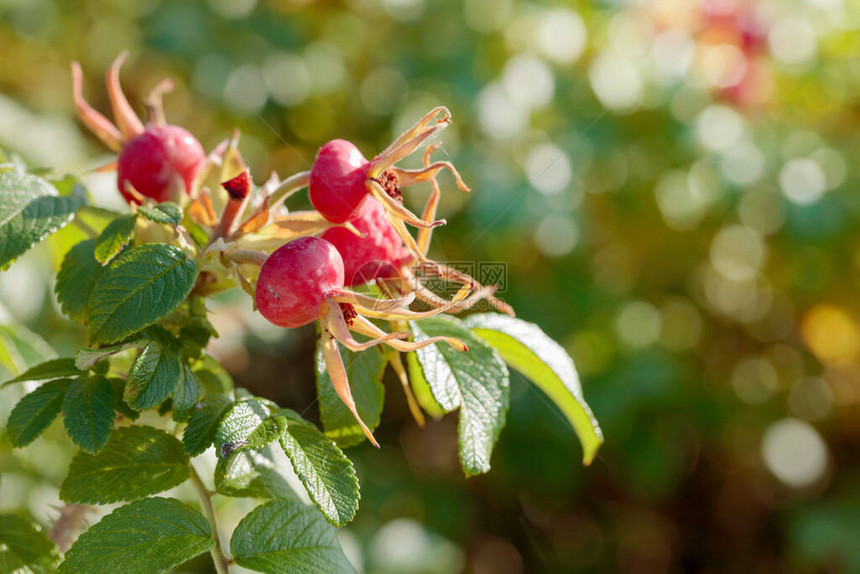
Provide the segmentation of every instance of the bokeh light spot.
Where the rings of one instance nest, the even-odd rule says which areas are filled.
[[[768,469],[781,481],[791,487],[802,488],[811,486],[823,478],[827,469],[829,456],[827,446],[816,429],[806,422],[791,418],[786,418],[772,424],[764,434],[761,447],[763,458]]]

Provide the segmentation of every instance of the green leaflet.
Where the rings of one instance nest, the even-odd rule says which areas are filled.
[[[75,366],[75,358],[59,358],[50,360],[32,367],[20,375],[6,382],[2,386],[14,383],[30,381],[39,381],[79,375],[83,373]]]
[[[129,406],[138,411],[144,410],[159,404],[168,398],[173,391],[182,375],[182,363],[176,346],[153,340],[143,349],[134,362],[129,372],[128,381],[125,388],[124,399]]]
[[[359,505],[360,494],[358,481],[353,464],[335,444],[312,424],[304,420],[294,411],[284,409],[278,412],[287,420],[286,432],[280,438],[281,446],[291,462],[294,470],[302,482],[311,498],[329,522],[336,526],[343,526],[349,523],[354,517]]]
[[[286,431],[287,423],[286,418],[279,414],[269,416],[260,423],[246,438],[243,444],[236,449],[240,451],[260,449],[280,439]]]
[[[420,406],[431,416],[436,419],[441,418],[446,412],[438,403],[433,396],[428,383],[424,376],[422,369],[415,352],[409,352],[405,354],[406,356],[406,365],[409,381],[415,397]]]
[[[72,380],[62,379],[46,383],[22,398],[15,406],[10,414],[7,427],[11,443],[15,447],[23,447],[30,443],[46,430],[61,411],[65,394]]]
[[[193,409],[199,401],[201,390],[201,384],[188,364],[182,363],[181,375],[173,391],[172,404],[172,417],[174,421],[181,422],[187,420]]]
[[[271,499],[299,499],[295,493],[277,469],[259,465],[254,468],[248,465],[254,461],[253,457],[247,457],[248,453],[236,453],[232,455],[242,460],[232,466],[232,470],[228,471],[228,475],[222,474],[216,478],[216,488],[219,493],[226,496]],[[241,466],[245,472],[237,472]]]
[[[63,411],[65,428],[73,442],[86,452],[94,453],[99,451],[108,441],[113,427],[115,414],[113,390],[111,383],[104,377],[99,375],[80,377],[70,384],[66,392],[63,402]]]
[[[82,348],[76,353],[75,362],[76,367],[82,370],[93,368],[94,365],[103,359],[110,356],[132,348],[142,347],[148,343],[147,339],[140,338],[128,342],[96,349]]]
[[[233,534],[231,542],[231,552],[238,565],[252,570],[274,574],[338,574],[355,572],[342,551],[336,537],[335,529],[322,518],[317,511],[296,500],[281,499],[271,501],[256,508],[240,522]]]
[[[178,439],[163,431],[147,426],[136,425],[116,429],[105,447],[96,455],[80,452],[73,459],[68,474],[61,487],[60,498],[67,502],[101,504],[133,500],[167,490],[184,482],[190,474],[187,457]]]
[[[235,497],[276,498],[294,496],[292,490],[278,473],[270,447],[263,447],[263,449],[234,452],[225,458],[219,457],[214,476],[215,487],[218,492],[225,495]]]
[[[165,202],[150,206],[142,206],[138,207],[138,213],[142,216],[157,223],[178,225],[182,219],[183,214],[182,210],[177,204],[170,202]]]
[[[215,444],[219,458],[227,458],[234,452],[244,447],[253,448],[261,448],[266,444],[249,444],[249,438],[263,423],[270,415],[269,409],[258,399],[249,399],[235,403],[221,420],[215,435]]]
[[[125,214],[119,216],[108,224],[97,239],[94,250],[94,255],[96,260],[103,265],[108,263],[130,242],[133,237],[137,218],[136,214]]]
[[[416,357],[434,398],[446,412],[460,408],[458,431],[460,461],[466,475],[471,476],[489,471],[492,450],[505,423],[509,397],[509,376],[505,364],[493,349],[461,326],[460,322],[452,319],[432,318],[409,323],[415,341],[422,341],[434,336],[446,336],[458,338],[468,344],[469,350],[465,352],[458,352],[445,343],[436,343],[416,351]]]
[[[18,573],[31,572],[38,574],[48,574],[56,571],[56,565],[59,560],[59,556],[53,544],[37,524],[19,514],[0,514],[0,572]]]
[[[13,261],[47,236],[64,226],[72,220],[77,209],[83,205],[83,198],[80,193],[72,196],[59,196],[56,189],[44,179],[31,175],[10,171],[0,171],[0,195],[3,199],[0,203],[0,270],[7,268]]]
[[[384,399],[384,387],[381,382],[385,367],[385,361],[378,349],[372,348],[359,353],[355,353],[338,345],[343,360],[353,397],[362,420],[373,430],[379,425]],[[366,436],[350,411],[343,403],[335,391],[327,371],[318,341],[316,355],[316,380],[321,420],[325,434],[334,440],[340,447],[344,448],[356,445],[366,440]]]
[[[528,378],[556,404],[574,428],[583,446],[583,462],[587,465],[591,463],[603,441],[603,436],[598,423],[584,399],[578,376],[571,358],[561,346],[545,334],[537,325],[499,314],[482,314],[469,317],[464,323],[476,334],[496,349],[505,361]]]
[[[96,239],[89,239],[76,244],[69,250],[64,259],[57,277],[55,292],[63,312],[73,320],[79,323],[85,323],[87,319],[86,313],[88,299],[93,286],[103,272],[103,268],[96,259],[94,252],[96,243]]]
[[[182,439],[183,447],[190,456],[196,456],[203,453],[214,442],[217,428],[226,413],[233,403],[227,395],[217,394],[209,396],[204,400],[199,408],[194,410],[190,417]]]
[[[193,287],[197,273],[197,265],[176,247],[165,244],[145,244],[127,251],[114,260],[105,270],[93,287],[88,302],[88,334],[91,342],[108,344],[116,342],[156,322],[170,314],[185,298]]]
[[[70,549],[59,569],[60,574],[98,573],[151,574],[165,571],[211,549],[214,545],[211,528],[206,520],[198,511],[175,499],[155,497],[138,501],[117,509],[84,532]]]

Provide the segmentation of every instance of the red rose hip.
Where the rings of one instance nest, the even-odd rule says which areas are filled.
[[[206,155],[200,143],[186,129],[173,125],[150,125],[144,132],[130,140],[123,148],[118,160],[118,189],[127,202],[139,203],[128,190],[129,185],[140,194],[159,203],[177,199],[177,191],[190,190],[195,178],[206,160]]]
[[[337,139],[328,142],[320,148],[310,173],[309,187],[309,197],[313,207],[327,219],[335,223],[344,223],[356,217],[363,201],[368,194],[365,182],[370,164],[355,145],[345,140]]]
[[[318,317],[324,300],[327,296],[341,289],[344,284],[344,269],[342,259],[334,246],[325,240],[313,237],[303,237],[289,242],[275,251],[262,265],[256,288],[255,297],[257,308],[266,319],[279,326],[293,328],[310,323]]]
[[[357,235],[345,227],[334,227],[325,231],[321,237],[332,244],[339,252],[343,260],[346,286],[360,285],[379,277],[387,278],[395,274],[402,264],[413,257],[410,253],[386,216],[384,208],[374,197],[368,197],[360,207],[357,218],[351,222],[362,235]]]

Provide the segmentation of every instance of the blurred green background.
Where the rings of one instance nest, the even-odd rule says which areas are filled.
[[[600,572],[860,572],[860,265],[858,171],[860,145],[860,4],[854,0],[677,0],[581,2],[498,0],[206,0],[0,0],[0,144],[31,162],[82,174],[112,158],[75,118],[68,61],[79,59],[85,72],[85,95],[98,110],[108,111],[103,72],[122,49],[131,50],[121,81],[135,105],[162,76],[177,81],[165,104],[169,121],[188,127],[210,149],[237,125],[243,132],[240,148],[260,184],[273,170],[283,177],[309,168],[319,145],[336,136],[353,140],[370,158],[423,113],[439,104],[450,107],[455,122],[442,134],[443,148],[474,191],[466,196],[444,174],[441,213],[450,222],[435,235],[435,260],[508,263],[504,299],[562,343],[572,355],[607,441],[591,468],[582,468],[579,442],[560,414],[519,376],[514,376],[509,418],[487,476],[465,480],[457,464],[455,415],[420,430],[411,420],[396,382],[389,381],[378,451],[365,445],[352,450],[362,485],[361,510],[341,539],[353,559],[367,573],[488,574]],[[253,315],[246,296],[221,300],[212,317],[222,335],[213,348],[241,385],[314,418],[313,329],[284,332]],[[83,332],[61,318],[51,292],[46,250],[36,250],[0,276],[0,322],[19,321],[64,352],[83,344]],[[13,454],[6,439],[0,445],[0,510],[26,504],[46,523],[72,450],[59,432]],[[113,174],[88,174],[83,179],[102,206],[121,208]],[[418,210],[429,190],[407,191],[408,205]],[[207,572],[206,556],[184,567],[185,572]],[[0,418],[5,419],[15,396],[4,390]],[[220,500],[224,513],[240,502]]]

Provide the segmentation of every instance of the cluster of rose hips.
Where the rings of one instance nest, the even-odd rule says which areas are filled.
[[[494,287],[481,286],[469,276],[427,258],[432,229],[446,223],[434,218],[441,193],[435,176],[444,169],[452,172],[460,190],[469,191],[451,163],[429,160],[438,143],[426,147],[423,169],[403,169],[395,166],[451,123],[450,115],[443,106],[432,110],[370,162],[348,140],[332,140],[321,147],[310,171],[264,186],[254,214],[241,223],[241,215],[252,203],[254,185],[235,147],[235,138],[222,144],[207,158],[200,143],[186,129],[165,123],[160,97],[172,86],[163,80],[146,99],[148,115],[146,127],[137,118],[119,86],[119,72],[126,55],[119,56],[107,74],[108,91],[117,126],[83,101],[81,67],[72,63],[75,102],[82,121],[109,147],[120,153],[117,162],[119,192],[132,207],[142,203],[173,201],[187,204],[196,222],[211,228],[210,241],[203,254],[218,252],[233,268],[244,287],[253,294],[256,308],[274,325],[296,328],[318,320],[322,331],[321,349],[335,389],[374,444],[373,436],[358,415],[336,342],[355,352],[383,343],[402,353],[442,341],[464,352],[467,345],[450,337],[436,337],[418,343],[407,341],[406,322],[446,312],[459,312],[478,299],[487,299],[496,309],[512,314],[511,308],[493,297]],[[219,220],[212,206],[212,190],[204,182],[214,166],[226,166],[230,150],[239,173],[220,183],[228,195]],[[443,299],[424,286],[411,269],[416,264],[443,279],[462,285],[452,300]],[[425,181],[434,188],[420,217],[403,206],[401,188]],[[272,216],[285,197],[307,186],[314,211]],[[271,253],[246,249],[253,236],[274,238],[276,246]],[[385,299],[348,289],[370,283],[377,284]],[[249,263],[260,267],[255,282],[239,270]],[[395,332],[387,333],[369,319],[389,320]],[[392,364],[405,384],[405,371],[398,354]],[[431,309],[417,312],[408,308],[417,299]],[[364,343],[354,339],[352,331],[368,338]],[[414,238],[406,223],[418,229]]]

